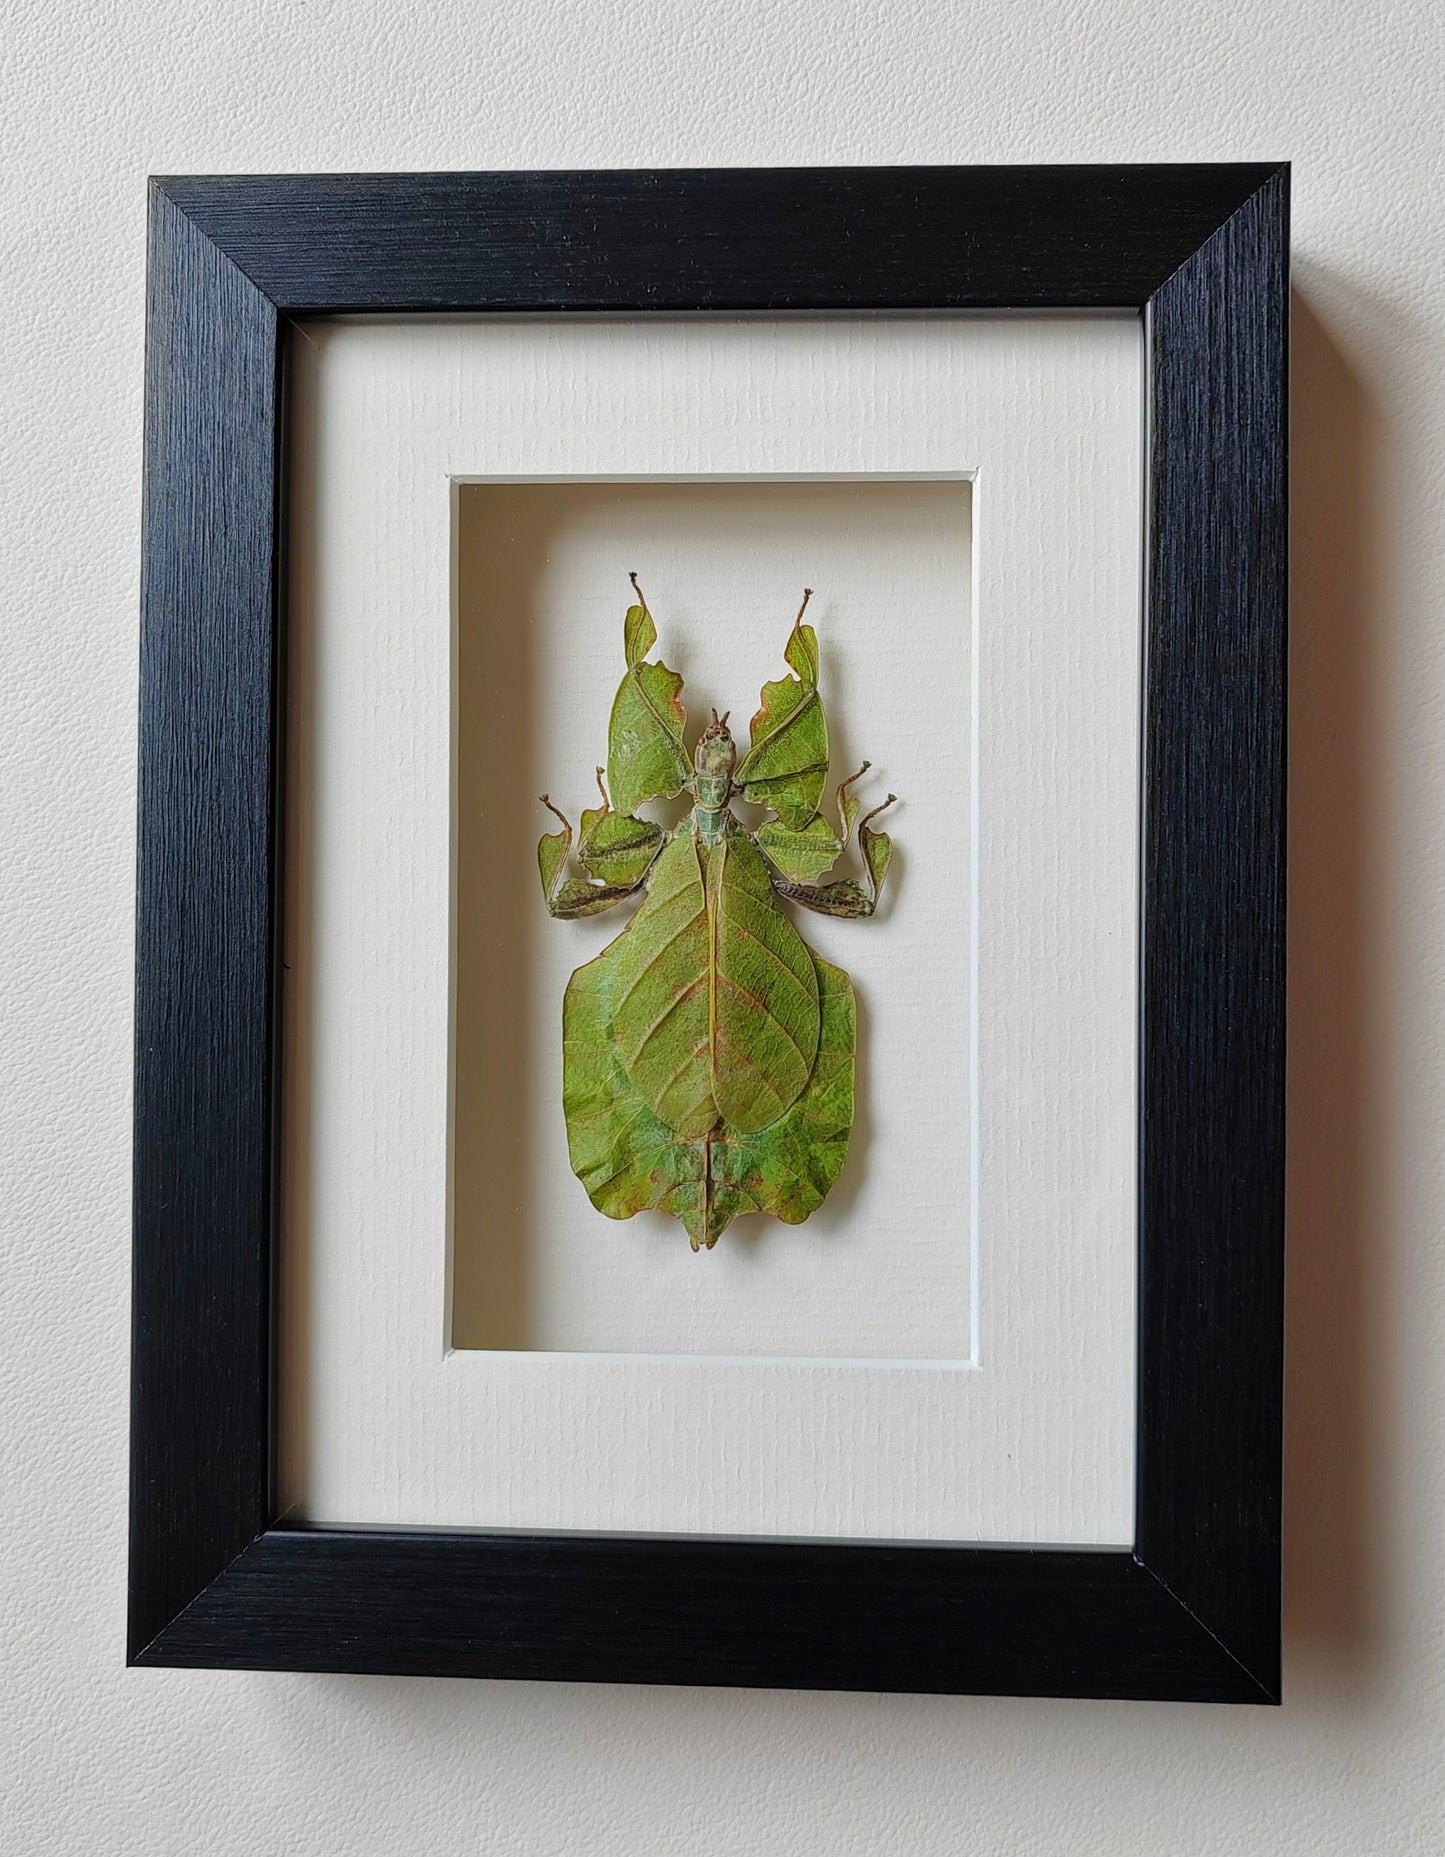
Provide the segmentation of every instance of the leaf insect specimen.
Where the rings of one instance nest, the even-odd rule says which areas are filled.
[[[572,975],[563,1000],[564,1104],[571,1164],[598,1211],[618,1220],[654,1208],[680,1218],[695,1250],[712,1246],[734,1217],[760,1211],[799,1224],[823,1201],[843,1168],[854,1114],[855,1001],[849,976],[811,951],[777,903],[779,897],[835,917],[871,916],[889,865],[891,840],[871,824],[895,796],[862,819],[851,790],[869,762],[837,788],[840,834],[818,810],[829,765],[827,722],[818,687],[819,652],[805,596],[783,655],[793,675],[765,684],[741,763],[724,716],[713,715],[689,757],[679,675],[647,657],[658,634],[635,574],[637,599],[624,619],[626,670],[611,710],[606,781],[598,768],[601,807],[583,812],[576,851],[586,877],[567,876],[573,828],[544,794],[562,829],[541,838],[537,854],[547,907],[554,918],[598,915],[643,891],[643,906],[604,952]],[[672,832],[637,814],[640,806],[687,790],[694,802],[688,817]],[[824,879],[856,826],[866,880]],[[734,797],[770,808],[767,821],[752,831],[731,810]]]

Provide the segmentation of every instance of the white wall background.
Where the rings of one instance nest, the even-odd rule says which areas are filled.
[[[651,1853],[1217,1853],[1433,1853],[1445,1844],[1439,1771],[1445,1670],[1441,1465],[1445,1426],[1445,510],[1439,465],[1445,449],[1445,33],[1435,0],[1197,0],[986,0],[598,4],[564,16],[541,0],[454,0],[433,7],[4,0],[0,18],[0,1302],[0,1845],[9,1853]],[[661,1691],[123,1671],[132,864],[144,188],[146,171],[774,162],[1280,158],[1296,161],[1296,419],[1287,1706],[1273,1713],[1148,1706]]]

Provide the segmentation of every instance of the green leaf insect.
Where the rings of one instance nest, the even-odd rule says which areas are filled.
[[[654,1208],[681,1219],[695,1250],[712,1247],[735,1216],[764,1212],[793,1225],[806,1219],[831,1191],[845,1160],[854,1113],[855,1003],[850,979],[807,947],[777,898],[837,917],[872,916],[889,866],[891,839],[871,826],[894,796],[863,818],[852,790],[867,762],[837,790],[838,831],[819,810],[829,763],[827,721],[818,689],[819,643],[801,607],[783,654],[792,675],[766,684],[741,762],[724,717],[715,712],[689,755],[680,676],[648,658],[658,634],[634,573],[637,600],[624,619],[626,670],[611,711],[606,777],[597,769],[602,806],[583,812],[574,850],[585,876],[568,875],[573,829],[546,794],[542,800],[563,828],[541,838],[537,854],[546,906],[555,918],[590,917],[642,893],[642,907],[603,953],[571,975],[563,1005],[564,1106],[571,1164],[597,1210],[617,1220]],[[639,806],[686,791],[694,801],[688,817],[672,832],[638,814]],[[856,829],[864,878],[824,880]],[[752,831],[732,811],[734,798],[765,806],[771,816]]]

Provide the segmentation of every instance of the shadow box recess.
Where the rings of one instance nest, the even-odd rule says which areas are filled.
[[[150,186],[140,701],[129,1658],[135,1664],[759,1686],[1275,1702],[1279,1696],[1284,1114],[1284,925],[1288,168],[1262,165],[952,168],[164,178]],[[278,1194],[288,354],[295,322],[308,316],[600,312],[614,316],[1102,311],[1135,311],[1144,322],[1146,424],[1139,956],[1136,1487],[1133,1547],[1093,1550],[603,1534],[310,1527],[279,1519],[275,1502],[274,1283]]]

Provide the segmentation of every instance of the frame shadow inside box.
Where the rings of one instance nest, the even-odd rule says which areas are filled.
[[[808,1358],[967,1360],[971,1328],[970,1064],[947,1063],[921,1107],[915,1086],[918,1050],[965,1051],[971,1042],[972,486],[967,476],[455,481],[450,1344],[465,1349]],[[554,826],[537,799],[546,790],[572,819],[598,800],[593,771],[606,755],[608,714],[623,664],[622,621],[635,568],[661,633],[653,655],[684,676],[689,747],[713,708],[730,714],[741,753],[762,682],[787,674],[781,654],[805,583],[816,589],[808,614],[819,635],[832,758],[825,809],[839,780],[871,761],[860,790],[868,806],[899,790],[894,867],[877,917],[845,922],[794,911],[805,942],[853,975],[860,1013],[855,1121],[843,1174],[822,1206],[800,1227],[757,1215],[735,1221],[714,1252],[694,1257],[677,1220],[651,1211],[617,1223],[594,1210],[568,1164],[561,1077],[561,999],[569,975],[627,928],[637,902],[585,921],[549,922],[536,881],[536,838]],[[939,945],[939,972],[900,986],[900,948]],[[683,799],[643,809],[667,826],[685,815]],[[869,1001],[886,982],[890,1011],[876,1019]],[[908,858],[909,834],[929,846],[928,857]],[[746,824],[765,815],[739,804]]]

